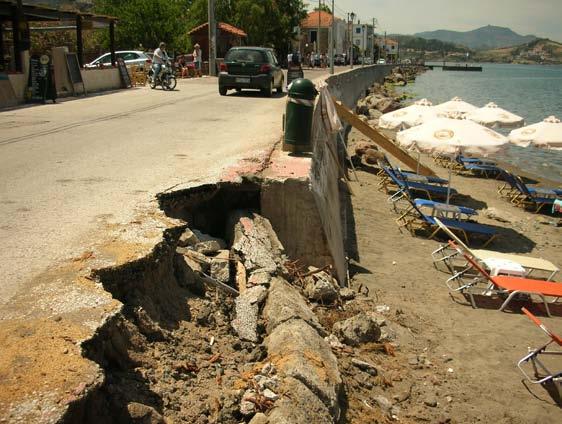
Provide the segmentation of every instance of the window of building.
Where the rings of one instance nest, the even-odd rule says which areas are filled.
[[[356,27],[355,31],[357,35],[358,34],[361,34],[361,27]]]

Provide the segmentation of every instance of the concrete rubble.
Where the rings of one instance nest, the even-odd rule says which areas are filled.
[[[333,332],[345,343],[351,346],[357,346],[364,343],[379,341],[381,334],[380,324],[370,316],[365,313],[360,313],[346,320],[338,322],[334,325]]]
[[[311,300],[313,301],[325,303],[333,303],[338,297],[338,292],[339,286],[336,280],[329,273],[322,271],[323,272],[318,272],[305,278],[304,294]],[[313,272],[319,269],[310,266],[309,270]]]

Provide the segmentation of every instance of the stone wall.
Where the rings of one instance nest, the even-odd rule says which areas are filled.
[[[345,247],[346,209],[344,200],[345,192],[340,181],[341,173],[328,147],[328,143],[333,146],[333,151],[337,153],[341,164],[344,159],[342,154],[343,148],[342,142],[337,139],[336,135],[328,134],[323,124],[320,108],[315,107],[312,135],[314,146],[310,176],[312,189],[328,247],[332,257],[339,282],[345,281],[347,268]],[[392,66],[372,65],[374,66],[359,67],[349,71],[327,77],[326,82],[333,96],[340,100],[347,106],[353,109],[357,101],[373,83],[383,81],[384,77],[391,72]]]

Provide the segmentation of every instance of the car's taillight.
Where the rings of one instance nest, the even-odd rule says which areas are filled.
[[[146,63],[151,64],[152,62],[152,60],[151,59],[147,59],[146,62]]]
[[[260,73],[265,73],[270,72],[272,68],[271,65],[267,64],[262,64],[260,68]]]
[[[226,63],[221,63],[220,66],[220,72],[224,72],[226,73],[228,72],[228,68]]]

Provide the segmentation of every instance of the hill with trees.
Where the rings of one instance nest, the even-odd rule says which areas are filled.
[[[400,45],[400,49],[412,49],[416,51],[439,52],[466,52],[471,50],[464,46],[435,39],[425,39],[425,38],[408,35],[391,34],[387,37],[398,41]]]
[[[538,39],[519,46],[487,50],[477,52],[474,59],[481,62],[504,63],[537,64],[562,64],[562,44],[548,39]]]
[[[482,50],[514,46],[525,44],[533,41],[538,38],[533,35],[522,36],[508,28],[489,25],[473,30],[464,32],[444,30],[431,31],[414,34],[414,36],[429,39],[434,39],[446,42],[465,46],[471,49]]]

